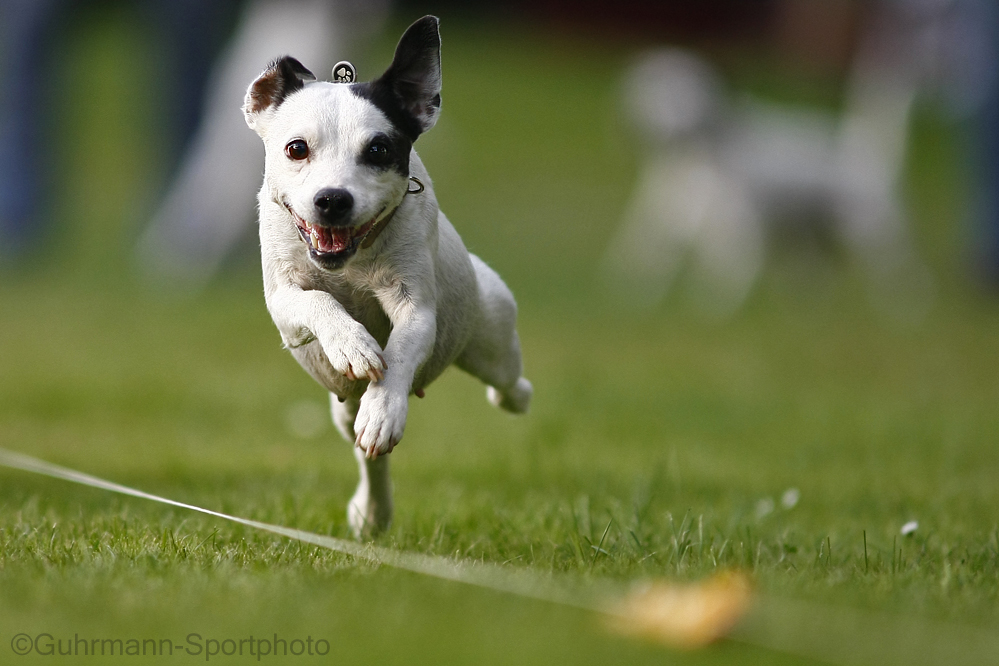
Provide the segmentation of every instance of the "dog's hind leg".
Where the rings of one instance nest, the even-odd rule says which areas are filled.
[[[499,276],[475,255],[471,255],[478,283],[480,313],[468,344],[456,361],[456,365],[487,384],[487,398],[495,405],[511,412],[522,413],[527,411],[533,392],[531,384],[522,374],[522,361],[519,339],[515,328],[517,309],[513,295]]]
[[[393,510],[391,481],[389,471],[389,458],[386,454],[373,459],[367,459],[362,451],[354,445],[355,440],[354,423],[359,407],[359,401],[351,399],[341,402],[336,395],[331,394],[332,415],[334,423],[341,434],[350,444],[359,465],[360,481],[347,509],[348,522],[354,534],[358,538],[373,536],[387,529],[391,521]]]

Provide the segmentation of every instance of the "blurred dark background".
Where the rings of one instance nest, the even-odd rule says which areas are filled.
[[[932,26],[957,51],[978,48],[978,61],[988,57],[995,33],[994,11],[974,0],[796,1],[793,0],[654,2],[113,2],[109,0],[5,0],[0,4],[0,57],[4,62],[0,113],[0,269],[10,276],[57,264],[82,275],[128,275],[160,287],[197,291],[235,266],[254,263],[253,193],[261,159],[251,132],[240,126],[238,93],[272,55],[253,31],[280,32],[288,45],[316,52],[314,70],[326,70],[326,60],[350,56],[364,65],[362,77],[372,77],[388,60],[395,37],[404,25],[425,12],[442,16],[447,101],[459,109],[481,103],[480,117],[488,120],[490,85],[513,109],[532,109],[544,99],[543,117],[508,118],[512,125],[480,122],[462,150],[494,150],[490,136],[516,131],[515,123],[563,129],[543,137],[551,163],[539,164],[530,150],[515,157],[516,142],[500,141],[511,162],[526,170],[541,168],[530,180],[574,180],[545,194],[525,186],[514,206],[545,211],[561,196],[584,201],[596,168],[583,176],[577,163],[581,158],[612,166],[597,208],[591,208],[571,225],[592,230],[587,233],[609,239],[628,205],[649,142],[628,118],[621,86],[639,54],[655,48],[681,48],[714,67],[728,101],[748,95],[791,108],[845,115],[859,52],[867,34],[880,22],[887,28],[886,52],[898,46],[892,34],[925,32]],[[975,71],[975,55],[941,60],[941,71],[911,86],[918,95],[901,122],[904,131],[899,200],[905,202],[905,241],[938,278],[961,274],[994,285],[998,262],[993,190],[995,190],[994,78]],[[446,110],[439,138],[430,133],[418,146],[431,160],[441,152],[442,166],[430,165],[436,179],[448,183],[448,150],[458,149]],[[520,68],[521,83],[513,82],[516,73],[463,72],[463,65],[478,56]],[[582,119],[584,110],[560,105],[576,94],[600,100]],[[466,180],[450,206],[465,214]],[[964,91],[945,99],[949,84],[965,77]],[[478,187],[490,188],[495,176],[481,169]],[[331,25],[331,40],[314,36],[317,25]],[[982,90],[975,104],[965,103],[968,89]],[[922,164],[935,163],[939,173],[922,175]],[[936,181],[929,194],[912,180]],[[545,219],[574,214],[572,204]],[[226,118],[226,130],[212,126],[213,118]],[[600,258],[583,254],[581,265]]]

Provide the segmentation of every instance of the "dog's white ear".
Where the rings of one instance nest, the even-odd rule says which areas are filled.
[[[306,82],[315,80],[315,76],[296,59],[288,55],[272,61],[267,68],[248,88],[242,109],[248,126],[260,133],[260,119],[266,114],[279,106],[287,96],[303,87]]]
[[[425,16],[414,23],[407,29],[397,46],[392,64],[373,85],[391,91],[395,99],[415,122],[416,135],[432,128],[436,122],[440,112],[442,79],[441,75],[439,21],[436,16]]]

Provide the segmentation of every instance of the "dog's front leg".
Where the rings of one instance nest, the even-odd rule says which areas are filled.
[[[357,418],[355,422],[356,445],[369,459],[389,453],[402,438],[408,410],[408,398],[416,373],[432,352],[436,335],[436,303],[430,289],[418,290],[401,282],[376,293],[393,326],[384,354],[387,368],[382,381],[371,383],[362,397]]]
[[[364,379],[374,382],[381,380],[386,366],[386,360],[378,343],[361,323],[356,321],[331,294],[324,291],[301,289],[294,285],[287,285],[265,294],[267,305],[286,345],[292,347],[307,343],[312,336],[318,341],[332,366],[336,371],[351,380]]]

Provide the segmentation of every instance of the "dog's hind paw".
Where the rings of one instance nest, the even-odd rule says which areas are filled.
[[[390,526],[393,510],[391,497],[384,498],[380,501],[371,496],[366,487],[359,487],[349,503],[347,511],[348,523],[354,536],[359,539],[371,538],[386,531]]]
[[[533,388],[530,382],[525,378],[521,377],[517,381],[509,390],[502,392],[491,386],[487,387],[487,397],[490,402],[496,406],[513,413],[527,413],[533,393]]]

